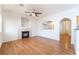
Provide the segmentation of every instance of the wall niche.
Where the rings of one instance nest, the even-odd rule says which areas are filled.
[[[25,17],[21,17],[21,27],[28,27],[29,19],[28,19]]]

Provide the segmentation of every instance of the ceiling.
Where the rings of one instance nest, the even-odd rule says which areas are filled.
[[[40,12],[43,14],[38,16],[41,17],[43,17],[50,14],[55,14],[59,12],[73,8],[74,8],[79,5],[71,4],[24,4],[24,6],[20,6],[20,4],[4,4],[2,5],[1,5],[3,9],[5,9],[13,11],[20,14],[24,14],[24,15],[28,16],[28,13],[25,13],[25,11],[29,12],[33,12],[35,8],[35,11]]]

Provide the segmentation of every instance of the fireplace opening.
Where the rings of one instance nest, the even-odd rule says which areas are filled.
[[[25,38],[29,38],[29,31],[22,31],[22,39]]]

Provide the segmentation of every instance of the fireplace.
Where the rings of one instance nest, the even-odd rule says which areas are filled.
[[[22,39],[25,38],[29,38],[29,31],[22,31]]]

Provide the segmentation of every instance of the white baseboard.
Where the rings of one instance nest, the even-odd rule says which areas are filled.
[[[20,40],[15,38],[13,39],[4,40],[3,43],[13,41],[18,40]]]

